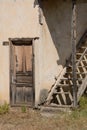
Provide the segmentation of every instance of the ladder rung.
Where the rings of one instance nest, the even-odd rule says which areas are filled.
[[[72,80],[72,78],[63,78],[59,80],[63,81],[61,80],[67,80],[65,81],[69,80]],[[81,81],[79,80],[83,80],[83,77],[82,79],[80,78],[75,79]]]
[[[81,62],[85,61],[86,63],[86,60],[82,60],[79,62],[83,61]],[[78,62],[80,60],[75,60]]]
[[[75,80],[80,80],[78,81],[85,79],[83,78],[78,78]]]
[[[82,53],[77,52],[76,55],[82,55]]]
[[[86,46],[82,46],[81,48],[86,49],[87,47]]]
[[[87,68],[87,66],[76,66],[79,67],[84,68],[82,67]]]
[[[85,66],[83,66],[79,65],[75,67],[83,67],[87,68],[87,66],[83,65]],[[71,68],[72,68],[72,65],[66,67],[68,68],[66,69]]]
[[[72,87],[74,85],[72,84],[58,84],[57,87]],[[79,87],[79,83],[77,86]]]
[[[86,76],[87,72],[86,73],[84,72],[75,72],[78,74],[85,74]]]
[[[71,92],[56,92],[53,94],[69,94]]]
[[[76,72],[76,74],[85,74],[86,76],[87,72],[86,73],[82,72]],[[72,74],[72,72],[66,72],[66,74]]]
[[[56,86],[61,87],[69,87],[73,85],[65,84],[59,84]]]
[[[82,53],[77,52],[76,55],[82,55]],[[86,53],[85,55],[87,55]]]
[[[63,78],[59,80],[70,80],[72,78],[68,79],[70,78]]]

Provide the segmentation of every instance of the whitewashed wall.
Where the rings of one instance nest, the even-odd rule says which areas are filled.
[[[0,102],[5,101],[10,102],[10,96],[9,69],[9,46],[4,46],[2,45],[3,41],[8,41],[8,38],[20,38],[25,37],[23,38],[32,37],[40,37],[38,38],[40,39],[35,41],[35,52],[34,50],[35,56],[35,101],[36,105],[41,102],[46,98],[48,91],[51,87],[52,85],[55,81],[54,77],[57,76],[62,69],[65,63],[65,60],[68,59],[68,58],[71,53],[71,42],[70,44],[71,36],[71,4],[68,0],[64,2],[65,1],[59,0],[48,0],[43,2],[43,16],[44,14],[42,21],[43,21],[43,25],[39,25],[39,15],[38,8],[37,4],[34,8],[34,0],[0,0]],[[78,6],[78,23],[77,27],[78,31],[78,39],[79,39],[87,27],[87,4],[80,3]]]

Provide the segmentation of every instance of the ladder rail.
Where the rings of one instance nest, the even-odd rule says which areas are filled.
[[[81,61],[82,60],[84,56],[87,51],[87,48],[86,48],[83,53],[79,60],[76,64],[77,67]]]
[[[66,71],[66,66],[62,71],[61,73],[60,71],[60,74],[56,81],[55,85],[52,87],[51,91],[48,96],[46,100],[47,103],[45,104],[49,104],[51,99],[51,95],[52,96],[55,89],[56,89],[57,85],[60,81],[61,77],[62,78]]]
[[[52,87],[51,91],[48,96],[46,100],[46,104],[49,104],[51,100],[51,98],[53,94],[55,89],[56,89],[57,85],[58,83],[59,85],[60,80],[66,72],[66,66],[59,74],[59,75],[56,81],[54,86]],[[79,63],[80,63],[84,56],[87,51],[87,48],[86,48],[83,53],[79,60],[76,64],[76,67],[78,67]]]
[[[77,100],[79,103],[80,98],[85,90],[87,86],[87,74],[84,80],[83,78],[83,80],[82,84],[78,90],[77,95]]]

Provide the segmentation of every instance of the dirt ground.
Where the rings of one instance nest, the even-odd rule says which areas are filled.
[[[26,113],[24,113],[19,109],[14,108],[9,111],[9,113],[1,115],[0,116],[0,130],[87,130],[87,117],[71,117],[70,113],[66,113],[66,114],[62,112],[58,111],[57,113],[52,116],[47,116],[42,113],[38,110],[28,109]]]

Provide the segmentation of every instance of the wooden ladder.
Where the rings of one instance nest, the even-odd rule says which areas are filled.
[[[55,82],[55,84],[54,84],[49,92],[48,96],[46,100],[46,105],[54,105],[62,107],[70,106],[71,107],[73,103],[73,98],[72,85],[73,87],[72,78],[72,69],[71,58],[70,58],[67,66],[65,66],[59,75]],[[78,90],[77,93],[77,100],[79,103],[80,98],[83,94],[87,86],[87,32],[86,32],[83,41],[81,40],[78,46],[79,46],[76,51],[76,58],[77,58],[76,62],[76,66],[77,82],[76,80]],[[81,43],[82,41],[82,45]]]

